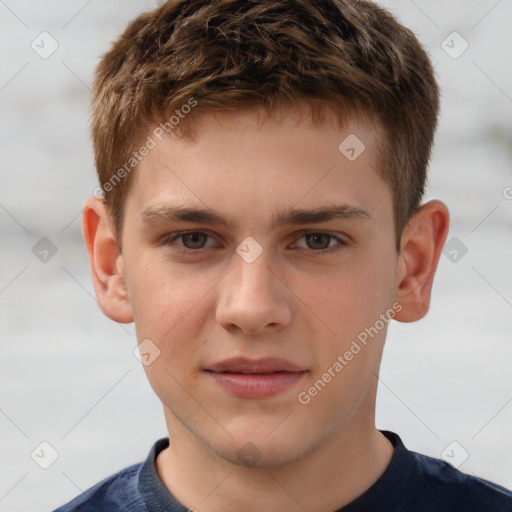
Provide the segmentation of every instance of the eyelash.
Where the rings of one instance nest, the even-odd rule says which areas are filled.
[[[317,255],[331,254],[337,252],[348,245],[347,241],[328,232],[320,231],[304,230],[306,231],[302,231],[298,239],[302,238],[307,235],[318,234],[327,235],[338,242],[335,246],[320,250],[306,249]],[[203,231],[183,231],[166,236],[162,239],[161,244],[169,247],[173,246],[176,240],[188,234],[203,234],[211,238],[213,236]],[[172,251],[182,254],[199,254],[205,248],[191,249],[176,245],[172,247]]]

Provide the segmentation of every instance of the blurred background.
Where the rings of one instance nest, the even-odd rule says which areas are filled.
[[[0,512],[50,511],[116,471],[145,459],[153,442],[167,435],[162,409],[133,353],[137,345],[133,325],[115,324],[101,313],[95,300],[80,224],[82,203],[97,185],[88,130],[89,96],[93,73],[100,57],[133,17],[158,5],[157,1],[141,0],[0,0],[0,218],[1,240],[0,263]],[[464,471],[512,488],[512,382],[511,376],[512,225],[512,76],[510,66],[512,4],[511,0],[399,0],[380,2],[416,33],[431,55],[442,91],[442,113],[432,160],[427,199],[438,198],[447,203],[452,217],[450,233],[434,284],[431,310],[425,319],[413,324],[391,323],[382,366],[377,408],[377,427],[398,432],[408,448],[449,461]]]

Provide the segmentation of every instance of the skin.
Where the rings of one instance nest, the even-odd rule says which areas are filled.
[[[448,210],[440,200],[424,204],[402,233],[400,254],[396,252],[391,191],[376,172],[378,129],[354,121],[341,128],[330,123],[314,126],[296,109],[259,125],[254,111],[206,113],[198,119],[194,142],[172,137],[162,140],[137,167],[126,197],[121,255],[106,208],[101,199],[91,198],[85,202],[83,226],[98,301],[104,313],[117,322],[135,322],[138,340],[150,339],[161,353],[145,370],[153,388],[163,405],[171,445],[156,458],[157,471],[166,487],[185,506],[200,511],[334,511],[360,496],[383,474],[392,456],[392,445],[375,427],[375,403],[379,369],[386,333],[386,326],[306,405],[298,402],[298,393],[308,390],[349,347],[358,334],[398,303],[395,321],[411,322],[422,318],[428,311],[433,278],[448,230]],[[209,365],[234,356],[283,358],[308,370],[298,383],[276,396],[256,400],[230,396],[204,371]],[[367,213],[315,223],[271,227],[272,215],[283,208],[315,209],[331,204],[344,205]],[[231,227],[192,221],[173,221],[159,214],[171,204],[213,209],[234,221]],[[337,148],[349,134],[355,134],[367,147],[352,163]],[[264,250],[252,263],[245,262],[235,250],[250,235]],[[250,449],[260,457],[255,467],[245,462],[236,452]],[[170,234],[182,231],[200,231],[199,239],[170,239]],[[308,238],[301,230],[331,235]],[[176,253],[176,248],[189,249],[189,254]],[[326,253],[324,249],[336,247],[336,252]]]

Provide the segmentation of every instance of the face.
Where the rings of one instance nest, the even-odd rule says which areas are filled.
[[[384,317],[392,317],[397,278],[397,262],[391,193],[377,173],[376,135],[370,127],[355,123],[341,129],[329,124],[313,126],[290,111],[277,120],[269,119],[259,126],[255,112],[242,111],[207,114],[198,120],[195,142],[171,138],[158,143],[136,170],[125,203],[122,258],[128,295],[139,341],[146,340],[152,362],[145,367],[150,383],[164,405],[168,429],[239,465],[245,449],[269,466],[293,462],[337,440],[342,432],[362,432],[374,427],[376,377],[386,332]],[[362,148],[353,135],[365,144],[365,150],[354,159]]]

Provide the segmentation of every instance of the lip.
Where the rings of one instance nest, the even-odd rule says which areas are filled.
[[[272,397],[286,390],[303,378],[307,370],[288,361],[276,358],[253,359],[241,358],[233,358],[215,364],[206,369],[207,374],[228,393],[236,397],[252,399]]]
[[[294,364],[286,360],[272,357],[256,359],[251,359],[243,357],[236,357],[216,363],[208,367],[207,370],[214,372],[230,372],[235,373],[260,374],[276,372],[302,372],[308,370],[305,368]]]

